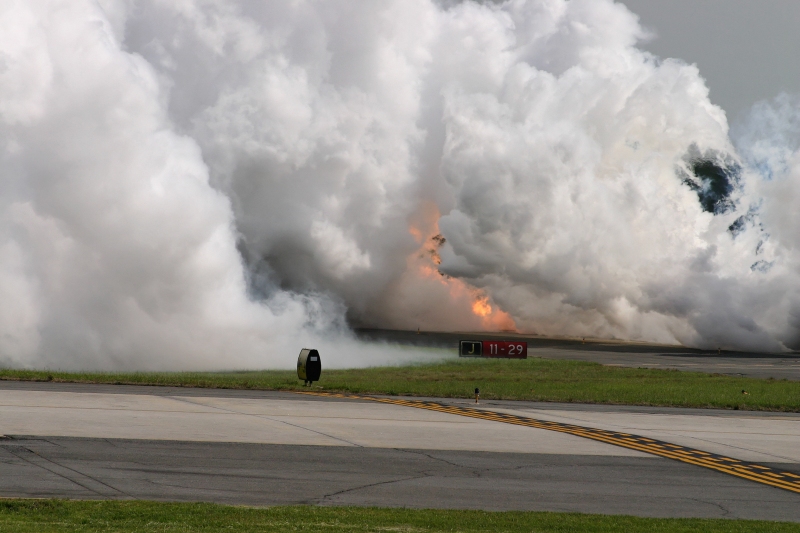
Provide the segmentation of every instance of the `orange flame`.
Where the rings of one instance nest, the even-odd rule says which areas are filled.
[[[470,310],[474,316],[479,317],[483,329],[490,331],[506,330],[516,331],[516,324],[509,314],[490,303],[490,297],[480,289],[469,285],[462,280],[445,275],[439,271],[438,266],[441,262],[439,251],[446,241],[439,231],[438,222],[440,214],[437,206],[431,202],[425,202],[418,211],[415,217],[410,221],[409,232],[421,246],[408,260],[408,268],[416,271],[418,276],[446,285],[453,304],[463,305],[464,302],[470,302]]]
[[[473,303],[472,308],[473,313],[481,317],[485,317],[489,315],[493,312],[493,308],[488,302],[488,297],[484,296],[485,297],[480,297]]]

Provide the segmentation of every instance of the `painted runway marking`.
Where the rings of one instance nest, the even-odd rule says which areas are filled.
[[[324,392],[298,391],[302,394],[350,399],[367,400],[376,402],[424,409],[462,416],[554,431],[582,437],[707,468],[738,477],[794,492],[800,494],[800,475],[775,469],[758,464],[746,462],[720,455],[642,436],[520,416],[511,414],[459,406],[452,406],[430,401],[395,399]]]

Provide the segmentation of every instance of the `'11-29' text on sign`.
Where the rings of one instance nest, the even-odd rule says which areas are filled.
[[[459,354],[462,357],[487,357],[514,358],[527,359],[527,342],[513,341],[492,341],[460,341]]]

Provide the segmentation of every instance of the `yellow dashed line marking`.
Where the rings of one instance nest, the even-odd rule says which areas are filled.
[[[724,473],[797,493],[800,493],[800,476],[790,472],[782,472],[762,465],[747,463],[728,457],[636,435],[531,418],[509,414],[456,406],[451,406],[429,401],[395,399],[322,392],[303,391],[302,394],[318,396],[365,400],[417,408],[457,415],[560,432],[643,452],[707,468]]]

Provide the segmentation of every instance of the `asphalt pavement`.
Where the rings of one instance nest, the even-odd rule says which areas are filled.
[[[800,521],[799,496],[693,466],[657,458],[377,448],[113,439],[19,437],[0,441],[0,496],[59,497],[82,499],[137,499],[183,501],[205,501],[254,506],[304,504],[500,510],[542,510],[671,517],[716,517]]]
[[[700,467],[557,432],[379,403],[271,392],[73,384],[0,382],[0,489],[1,497],[135,498],[177,501],[202,501],[254,505],[298,504],[391,506],[501,510],[542,510],[682,517],[718,517],[800,521],[800,495]],[[706,450],[800,474],[800,415],[788,413],[759,413],[516,402],[484,402],[480,408],[633,433]],[[449,400],[452,405],[467,404],[462,400]]]

